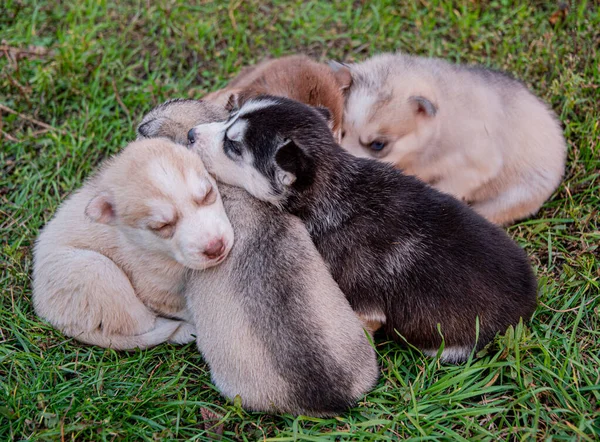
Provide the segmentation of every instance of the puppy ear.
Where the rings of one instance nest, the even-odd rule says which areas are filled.
[[[414,112],[417,114],[421,114],[428,117],[434,117],[437,112],[437,107],[428,99],[422,96],[409,96],[409,102],[413,108]]]
[[[351,87],[353,80],[350,67],[346,64],[332,60],[327,63],[334,73],[334,75],[336,80],[341,90],[345,92]]]
[[[333,116],[329,109],[323,106],[317,106],[313,108],[327,121],[327,122],[330,129],[333,130],[334,121],[333,120]]]
[[[229,112],[231,112],[240,108],[241,103],[240,96],[240,95],[237,91],[230,94],[225,105],[225,109]]]
[[[282,169],[278,169],[276,172],[276,178],[279,185],[283,187],[289,187],[296,181],[296,177],[293,173],[286,171]]]
[[[137,129],[138,138],[151,138],[157,136],[160,132],[162,127],[166,120],[165,118],[156,118],[140,124]]]
[[[103,191],[92,198],[85,209],[85,215],[94,222],[97,222],[103,224],[113,224],[116,218],[114,202],[112,196],[109,192]]]
[[[295,187],[300,189],[309,185],[313,179],[314,171],[312,158],[299,146],[292,140],[286,140],[278,149],[275,155],[275,160],[280,169],[276,172],[278,182],[284,187],[288,187],[295,183]]]

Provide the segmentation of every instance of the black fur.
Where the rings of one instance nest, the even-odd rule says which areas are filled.
[[[396,331],[412,344],[424,349],[437,349],[443,341],[436,327],[439,322],[446,345],[480,349],[510,325],[530,317],[536,306],[536,281],[526,255],[500,228],[490,223],[462,203],[389,166],[374,160],[353,157],[336,144],[323,116],[311,107],[283,98],[261,97],[278,103],[243,116],[243,106],[239,113],[249,122],[241,144],[252,153],[255,167],[277,187],[272,178],[279,167],[296,175],[297,179],[290,188],[274,192],[282,195],[282,206],[303,220],[320,252],[330,267],[333,276],[357,313],[384,311],[386,318],[386,331],[398,339]],[[479,339],[475,340],[477,317],[479,321]]]

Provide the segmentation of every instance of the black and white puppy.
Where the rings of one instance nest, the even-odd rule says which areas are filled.
[[[312,238],[353,308],[364,320],[384,325],[387,333],[397,338],[399,334],[429,355],[435,355],[443,342],[442,360],[450,362],[464,361],[473,349],[480,349],[508,327],[530,317],[536,306],[536,281],[526,255],[504,232],[451,196],[443,194],[387,165],[373,160],[353,157],[336,144],[327,123],[328,111],[312,107],[287,99],[264,96],[247,102],[226,121],[196,126],[188,134],[190,146],[199,152],[209,170],[221,181],[244,188],[257,198],[286,209],[303,220]]]

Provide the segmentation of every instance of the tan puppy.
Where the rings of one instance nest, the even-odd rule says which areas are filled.
[[[253,66],[246,68],[223,89],[207,95],[204,99],[225,106],[233,94],[236,98],[236,105],[239,106],[249,99],[265,94],[285,97],[314,106],[320,106],[328,108],[332,115],[332,129],[337,139],[341,136],[342,117],[344,101],[342,92],[336,81],[334,73],[330,67],[325,64],[319,63],[304,55],[294,55],[265,61]]]
[[[193,326],[184,321],[190,319],[182,292],[187,269],[206,269],[223,261],[233,245],[233,231],[225,212],[215,181],[208,174],[198,156],[165,139],[132,142],[118,155],[106,161],[97,174],[62,204],[55,216],[41,232],[34,250],[33,299],[36,313],[67,335],[85,343],[118,349],[146,348],[170,340],[181,343],[192,341]],[[179,319],[171,320],[156,316]]]
[[[380,159],[418,177],[442,191],[470,203],[475,210],[494,223],[507,224],[535,213],[560,183],[565,168],[566,146],[559,123],[550,108],[526,89],[523,84],[503,73],[480,68],[455,65],[439,59],[430,59],[398,54],[381,54],[361,63],[347,66],[336,64],[338,82],[346,92],[342,146],[354,155]]]

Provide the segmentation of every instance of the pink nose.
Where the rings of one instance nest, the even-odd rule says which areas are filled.
[[[215,259],[221,256],[225,251],[225,245],[222,239],[217,239],[210,242],[205,249],[203,253],[207,258],[211,259]]]

